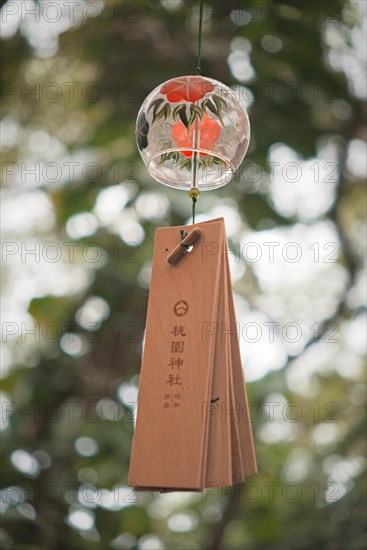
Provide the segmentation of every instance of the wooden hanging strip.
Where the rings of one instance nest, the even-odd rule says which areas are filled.
[[[232,449],[230,416],[222,414],[223,406],[228,408],[230,399],[228,349],[227,342],[221,338],[221,322],[225,317],[227,310],[227,291],[226,287],[227,279],[222,259],[222,252],[225,239],[224,224],[218,251],[220,263],[220,269],[218,303],[217,313],[215,323],[208,323],[204,322],[202,331],[203,339],[211,338],[215,339],[215,348],[213,370],[213,380],[209,402],[203,406],[203,422],[209,422],[209,429],[208,434],[209,438],[208,447],[207,465],[205,477],[205,487],[219,487],[232,484]]]
[[[167,261],[167,254],[176,248],[180,241],[180,229],[190,231],[192,227],[177,227],[157,228],[155,238],[151,284],[148,307],[146,333],[140,381],[137,420],[134,434],[129,475],[129,484],[142,488],[202,490],[204,483],[204,461],[206,457],[206,448],[208,423],[202,422],[202,406],[209,401],[214,359],[214,339],[202,340],[202,326],[204,321],[216,322],[221,262],[219,254],[212,251],[218,250],[222,234],[223,220],[214,220],[200,225],[201,238],[177,265],[170,265]]]
[[[226,269],[228,282],[227,286],[228,306],[228,323],[230,328],[228,334],[229,338],[231,363],[229,370],[231,374],[230,382],[236,413],[236,420],[233,424],[233,430],[235,433],[235,437],[239,444],[240,456],[234,468],[235,471],[234,482],[244,481],[245,477],[253,475],[257,473],[257,466],[250,414],[244,376],[241,359],[238,334],[236,326],[236,319],[232,287],[230,283],[230,273],[227,243],[225,243],[226,259],[225,265]]]
[[[134,434],[128,482],[138,490],[183,491],[200,491],[207,487],[221,487],[245,480],[245,476],[256,472],[256,462],[238,341],[223,218],[191,226],[160,228],[156,230],[151,284],[148,307],[146,332],[139,389],[137,420]],[[194,247],[189,251],[184,245],[192,243]],[[183,229],[189,233],[181,241]]]

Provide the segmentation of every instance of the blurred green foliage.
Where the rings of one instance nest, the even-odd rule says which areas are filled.
[[[230,85],[240,85],[253,100],[250,110],[252,141],[243,169],[253,163],[268,173],[269,150],[278,142],[296,151],[300,159],[316,158],[324,141],[334,142],[339,176],[328,209],[303,224],[307,227],[327,220],[338,239],[340,254],[334,271],[320,272],[321,284],[312,298],[317,307],[339,276],[346,282],[338,296],[331,296],[327,314],[316,309],[309,325],[319,322],[322,334],[312,334],[296,353],[287,349],[283,367],[248,383],[260,474],[235,490],[209,490],[202,495],[142,493],[135,495],[126,485],[133,428],[130,398],[138,382],[148,291],[145,274],[149,269],[155,226],[182,224],[190,217],[190,203],[184,193],[161,187],[149,177],[135,146],[134,129],[138,107],[155,86],[175,76],[193,73],[196,53],[198,1],[99,1],[63,29],[43,16],[37,24],[24,16],[17,31],[2,40],[3,120],[17,125],[17,140],[2,149],[5,169],[26,162],[76,162],[75,174],[58,181],[21,179],[21,171],[3,181],[9,217],[23,196],[37,222],[30,226],[18,216],[12,238],[5,227],[5,241],[59,243],[66,258],[63,273],[50,274],[29,300],[21,301],[41,264],[28,271],[18,289],[19,301],[40,329],[40,338],[18,332],[5,340],[10,365],[3,373],[1,548],[62,550],[115,548],[128,549],[311,550],[358,550],[366,547],[365,514],[364,402],[363,352],[353,338],[359,337],[363,306],[358,297],[363,265],[362,230],[365,216],[363,178],[351,169],[351,141],[365,139],[365,104],[353,87],[347,70],[335,70],[329,60],[355,47],[353,33],[360,23],[357,1],[206,1],[202,73]],[[231,237],[231,245],[244,234],[260,234],[264,229],[285,230],[300,226],[304,220],[279,208],[264,177],[256,186],[241,172],[233,183],[199,199],[198,214],[225,207],[240,217],[240,225]],[[72,238],[69,221],[77,214],[93,212],[103,190],[118,185],[127,193],[116,224],[99,218],[96,231]],[[265,292],[253,264],[247,262],[244,275],[234,281],[234,291],[248,303],[249,312],[263,309],[271,320],[293,321],[284,302],[284,317],[271,316],[266,304],[274,299],[277,290]],[[250,41],[254,77],[239,83],[228,60],[239,37]],[[109,310],[96,333],[83,328],[79,313],[91,297],[99,297]],[[297,403],[302,415],[296,423],[269,415],[269,402]],[[137,200],[151,191],[170,203],[161,213],[142,215]],[[41,224],[45,216],[26,197],[37,190],[49,198],[53,222]],[[131,246],[122,229],[133,222],[143,228],[144,236],[137,247]],[[10,289],[14,273],[5,261],[3,291],[12,305],[18,298]],[[335,323],[339,334],[335,343],[325,343],[326,323]],[[273,53],[264,45],[266,36],[280,39],[282,47]],[[83,254],[88,245],[104,252],[96,263]],[[328,29],[335,34],[335,52],[324,36]],[[74,334],[76,345],[66,345],[64,335]],[[70,255],[70,242],[75,242],[73,259]],[[54,292],[46,290],[54,278]],[[306,379],[313,391],[302,387]],[[89,172],[80,168],[92,162]],[[303,322],[302,306],[297,321]],[[10,315],[6,322],[19,321]]]

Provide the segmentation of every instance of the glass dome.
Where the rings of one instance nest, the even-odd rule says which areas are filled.
[[[170,80],[160,85],[151,92],[142,105],[138,115],[136,129],[137,143],[142,157],[152,177],[158,181],[171,187],[188,190],[194,186],[201,191],[213,189],[223,186],[231,180],[242,161],[248,148],[250,136],[250,127],[247,112],[236,93],[228,87],[215,80],[199,76],[182,76]]]

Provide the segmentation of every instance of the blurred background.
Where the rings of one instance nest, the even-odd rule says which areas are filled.
[[[366,1],[211,0],[204,3],[202,73],[234,88],[248,109],[253,134],[248,154],[234,181],[219,190],[202,194],[198,203],[198,221],[224,216],[229,243],[232,278],[242,354],[260,473],[234,489],[218,488],[202,493],[135,493],[126,485],[136,405],[155,227],[189,223],[191,205],[186,193],[164,187],[150,178],[135,145],[134,127],[139,106],[150,91],[165,80],[194,72],[199,9],[197,0],[82,1],[8,1],[2,3],[2,115],[1,119],[3,274],[1,429],[2,453],[0,548],[8,549],[221,549],[343,549],[358,550],[366,547],[365,510],[365,383],[364,366],[366,323],[365,265],[366,89]]]

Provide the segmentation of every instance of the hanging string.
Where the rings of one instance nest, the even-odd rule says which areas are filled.
[[[199,20],[198,41],[197,53],[196,68],[196,73],[197,75],[201,75],[201,56],[202,38],[203,16],[203,14],[204,0],[200,0],[200,11]]]
[[[200,192],[197,187],[193,187],[189,190],[188,194],[189,196],[192,200],[192,216],[193,222],[191,223],[195,224],[195,212],[197,200],[199,198]]]
[[[200,0],[199,24],[198,35],[197,57],[196,60],[196,74],[201,76],[201,58],[202,38],[203,16],[204,0]],[[195,224],[195,213],[197,200],[200,194],[200,193],[196,185],[196,172],[197,154],[196,150],[193,154],[193,166],[194,170],[193,181],[193,185],[189,192],[189,196],[192,200],[192,223]],[[197,143],[195,143],[195,148],[197,148]],[[196,124],[197,127],[197,121]]]

